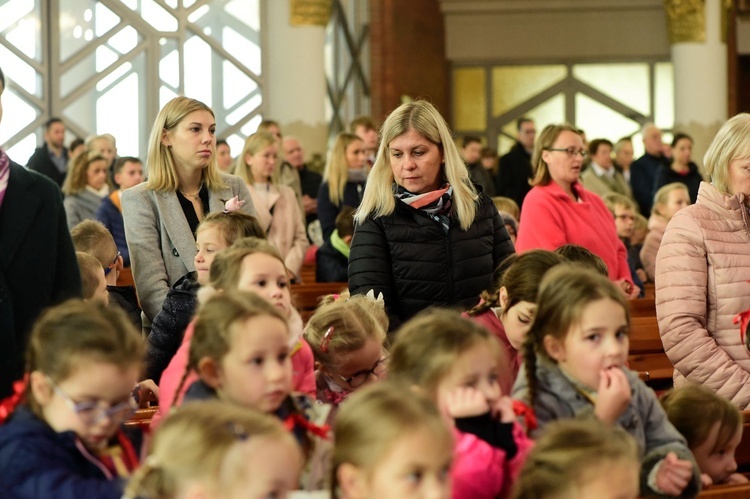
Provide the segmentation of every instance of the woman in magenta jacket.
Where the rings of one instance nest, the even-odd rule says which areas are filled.
[[[631,299],[637,297],[640,291],[632,282],[625,246],[618,238],[613,217],[601,199],[593,193],[584,189],[579,180],[583,159],[586,154],[581,136],[571,125],[548,125],[542,132],[535,147],[532,163],[535,167],[535,176],[531,183],[534,186],[525,199],[515,248],[519,253],[533,249],[553,250],[566,244],[576,244],[586,248],[602,258],[607,265],[610,279],[616,282]]]

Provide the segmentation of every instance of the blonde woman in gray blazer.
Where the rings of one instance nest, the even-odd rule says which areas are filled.
[[[206,213],[223,210],[226,201],[236,197],[245,202],[240,209],[251,215],[256,215],[248,189],[240,178],[218,172],[216,164],[215,118],[211,109],[199,101],[184,97],[177,97],[164,106],[157,117],[149,138],[148,167],[149,180],[123,192],[122,203],[125,230],[136,288],[146,317],[151,321],[159,311],[169,289],[182,276],[195,270],[194,259],[197,252],[194,230],[188,220],[183,205],[191,204],[198,222]]]

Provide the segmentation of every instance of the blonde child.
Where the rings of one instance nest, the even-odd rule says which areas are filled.
[[[327,298],[310,319],[305,328],[304,336],[311,348],[315,359],[317,400],[337,406],[353,392],[384,375],[386,370],[387,353],[384,346],[386,340],[387,320],[383,302],[379,302],[364,295],[357,295],[344,299]],[[386,324],[386,328],[381,324],[384,317]]]
[[[335,229],[335,220],[344,205],[356,209],[360,205],[369,169],[365,144],[358,136],[351,133],[339,133],[328,155],[328,161],[325,167],[323,181],[319,188],[317,199],[317,211],[324,240],[328,240]]]
[[[550,423],[528,456],[516,483],[513,499],[563,499],[615,497],[619,499],[634,499],[638,498],[640,465],[636,443],[625,431],[618,427],[607,426],[597,421],[565,420]]]
[[[531,443],[515,420],[515,414],[510,399],[502,393],[499,382],[498,351],[500,347],[495,339],[486,329],[456,313],[445,310],[433,309],[424,312],[408,322],[400,329],[389,360],[389,377],[407,386],[414,386],[434,400],[452,426],[456,441],[452,474],[453,486],[453,498],[485,498],[506,497],[519,470]]]
[[[703,485],[730,483],[747,483],[748,479],[744,475],[736,473],[737,467],[735,452],[742,439],[743,427],[742,415],[737,407],[728,400],[718,395],[713,391],[701,385],[686,385],[669,393],[662,398],[661,402],[669,419],[678,431],[684,436],[701,472]]]
[[[648,232],[648,219],[641,214],[636,212],[633,234],[630,240],[632,247],[636,248],[639,253],[642,248],[646,236]]]
[[[237,240],[244,237],[253,237],[264,238],[265,234],[258,220],[254,217],[240,211],[226,211],[209,213],[201,222],[196,231],[196,241],[197,251],[194,261],[196,270],[187,274],[181,278],[170,288],[159,312],[152,323],[148,339],[148,347],[146,359],[146,376],[159,382],[163,372],[167,367],[180,346],[185,331],[193,318],[197,304],[197,293],[201,286],[208,284],[210,267],[216,255],[228,248]]]
[[[545,250],[533,250],[520,255],[512,255],[501,264],[496,274],[494,290],[482,292],[480,304],[465,313],[470,319],[483,326],[497,338],[500,344],[499,355],[499,383],[503,393],[510,393],[521,364],[520,351],[536,311],[536,298],[542,277],[549,269],[565,261],[563,257]]]
[[[141,313],[135,289],[132,285],[126,286],[118,286],[119,274],[123,267],[123,258],[117,247],[112,235],[103,224],[95,220],[84,220],[71,230],[71,238],[76,251],[84,252],[96,258],[103,270],[106,283],[105,287],[110,305],[121,309],[127,314],[130,321],[137,330],[141,330],[142,325],[141,318]]]
[[[258,218],[266,232],[268,240],[277,247],[284,259],[285,265],[295,276],[299,277],[306,250],[309,246],[306,231],[306,226],[294,190],[288,186],[279,184],[273,180],[277,168],[279,143],[273,135],[264,131],[259,131],[246,139],[242,152],[238,157],[235,171],[247,184]]]
[[[640,251],[640,257],[650,281],[655,281],[655,263],[658,250],[668,223],[677,212],[691,203],[687,187],[682,182],[674,182],[661,187],[654,196],[654,203],[648,223],[649,231],[643,243],[643,247]]]
[[[640,380],[637,374],[626,368],[629,342],[629,307],[622,292],[606,278],[592,271],[569,265],[562,265],[546,273],[540,286],[537,313],[523,348],[525,368],[518,376],[512,396],[533,409],[540,429],[553,420],[573,418],[596,418],[609,425],[619,425],[636,439],[641,461],[641,495],[663,494],[672,496],[696,494],[700,487],[700,475],[685,440],[668,420],[653,391]]]
[[[221,401],[205,401],[201,403],[186,404],[168,418],[156,432],[149,455],[127,486],[125,499],[151,499],[261,497],[285,497],[287,493],[297,487],[302,458],[299,448],[293,438],[275,418]]]
[[[217,398],[245,407],[276,415],[298,440],[307,458],[303,487],[307,490],[319,490],[323,485],[325,462],[318,455],[325,447],[316,437],[328,439],[328,427],[315,425],[325,420],[328,411],[321,406],[315,406],[306,396],[292,396],[292,367],[288,325],[284,311],[252,292],[236,291],[211,297],[201,308],[195,326],[195,332],[191,342],[187,369],[199,373],[200,379],[191,384],[185,395],[185,401]],[[188,370],[180,383],[184,386]]]
[[[82,298],[87,301],[90,300],[96,300],[108,305],[108,294],[104,272],[98,260],[89,254],[80,251],[76,251],[76,256],[81,278],[82,288]]]
[[[106,159],[102,156],[93,152],[84,152],[75,159],[69,169],[61,190],[65,194],[64,205],[69,230],[85,219],[96,219],[96,213],[102,201],[109,193],[109,186],[107,182],[107,174],[109,165]]]
[[[217,255],[211,266],[209,284],[206,288],[206,296],[216,291],[227,295],[242,291],[253,291],[280,310],[289,324],[290,333],[289,338],[290,354],[293,367],[293,390],[314,397],[316,392],[313,355],[309,345],[302,337],[302,321],[296,309],[292,306],[286,269],[278,250],[267,242],[256,238],[244,238],[235,242],[233,246]],[[194,322],[187,328],[180,347],[162,376],[160,383],[160,412],[165,416],[173,403],[179,404],[186,389],[198,376],[187,367]],[[183,389],[178,389],[183,376],[187,376]]]
[[[424,396],[413,392],[390,381],[385,381],[360,390],[343,406],[336,420],[334,431],[336,436],[332,459],[332,498],[360,499],[373,498],[416,498],[447,499],[451,497],[450,471],[452,460],[453,440],[449,430],[433,402]]]
[[[34,326],[27,351],[27,383],[24,404],[18,407],[6,424],[0,427],[0,489],[4,495],[18,499],[45,497],[64,499],[87,497],[118,499],[122,495],[124,480],[137,464],[137,454],[131,443],[118,429],[133,411],[131,393],[138,379],[143,351],[142,340],[121,312],[97,301],[68,301],[45,312]]]

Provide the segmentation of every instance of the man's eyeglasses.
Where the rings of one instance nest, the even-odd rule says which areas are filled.
[[[115,258],[114,259],[105,269],[104,267],[104,272],[105,276],[109,274],[114,267],[116,267],[116,266],[121,255],[121,251],[118,251]]]
[[[349,377],[344,377],[337,373],[333,373],[353,388],[361,386],[372,376],[379,378],[385,373],[387,366],[387,355],[382,355],[370,370],[363,370],[356,373]]]
[[[571,158],[576,155],[580,155],[582,159],[586,158],[588,154],[585,150],[581,149],[569,148],[546,148],[543,150],[560,152],[564,152]]]
[[[64,400],[71,410],[75,412],[84,424],[91,426],[95,425],[105,418],[109,419],[114,423],[119,425],[133,414],[135,408],[130,400],[108,407],[100,402],[89,401],[81,402],[76,402],[56,385],[48,375],[47,379],[54,392]]]

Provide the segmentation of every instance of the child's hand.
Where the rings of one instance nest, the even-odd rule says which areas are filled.
[[[702,485],[704,488],[713,485],[713,481],[711,477],[707,474],[702,472],[701,477],[701,481]]]
[[[466,387],[462,387],[454,390],[446,395],[443,409],[445,413],[453,419],[483,415],[491,410],[486,399],[481,392],[475,389]]]
[[[133,396],[135,400],[139,405],[140,408],[148,407],[148,402],[158,402],[159,388],[151,378],[138,383],[133,391]]]
[[[619,368],[612,368],[601,371],[597,400],[595,406],[595,416],[606,424],[614,424],[619,417],[629,405],[631,401],[631,387],[625,373]]]
[[[688,484],[692,476],[693,472],[692,463],[688,460],[679,459],[674,452],[669,452],[657,471],[656,480],[656,484],[660,491],[671,496],[679,496]]]
[[[515,421],[516,417],[512,401],[508,396],[501,396],[495,403],[492,408],[492,416],[497,419],[498,419],[503,423],[511,423]]]
[[[731,484],[742,484],[747,483],[750,481],[746,476],[739,473],[733,473],[726,479],[724,483]]]

